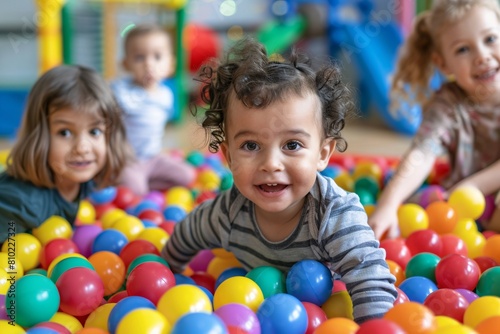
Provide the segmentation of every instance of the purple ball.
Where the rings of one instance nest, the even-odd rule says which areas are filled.
[[[6,296],[2,294],[0,294],[0,320],[11,320],[8,316],[7,314],[5,302]]]
[[[104,230],[100,226],[96,225],[82,225],[75,228],[72,238],[72,240],[77,246],[81,254],[87,258],[92,254],[92,245],[96,236],[100,234]]]
[[[211,250],[205,249],[207,250],[202,250],[198,252],[196,256],[190,261],[189,266],[194,272],[205,272],[207,269],[209,262],[214,258],[214,254]]]
[[[222,306],[217,309],[214,313],[221,318],[224,323],[228,326],[232,326],[237,327],[244,330],[250,334],[260,334],[261,332],[260,322],[259,321],[256,314],[247,306],[242,304],[234,303],[230,303]]]
[[[165,205],[165,196],[162,192],[158,191],[151,191],[151,192],[146,195],[145,195],[143,199],[152,201],[153,202],[157,204],[159,208],[163,208]]]
[[[473,302],[474,300],[478,298],[478,295],[475,293],[469,290],[465,289],[456,289],[454,290],[458,292],[463,296],[464,296],[467,301],[469,302],[469,304]]]
[[[444,200],[444,195],[445,191],[441,186],[435,185],[430,185],[421,190],[421,191],[419,195],[419,199],[418,203],[421,207],[425,209],[429,204],[435,201]]]

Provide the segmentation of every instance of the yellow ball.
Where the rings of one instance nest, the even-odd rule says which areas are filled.
[[[87,327],[97,328],[108,331],[108,319],[111,312],[116,303],[107,303],[100,306],[89,314],[89,315],[85,321],[85,326],[83,327],[89,328]]]
[[[102,228],[105,229],[111,228],[116,221],[120,218],[127,216],[127,214],[125,211],[118,208],[113,208],[115,209],[110,209],[105,212],[100,219],[102,224]]]
[[[415,231],[427,229],[429,225],[428,217],[426,211],[419,205],[411,203],[400,205],[397,213],[398,219],[398,223],[401,235],[404,238],[406,238]]]
[[[470,303],[468,307],[465,311],[463,320],[463,324],[473,328],[486,319],[491,317],[500,315],[500,298],[495,296],[483,296],[476,299]]]
[[[10,287],[10,281],[7,280],[11,277],[10,276],[3,268],[0,268],[0,294],[5,295],[6,295]]]
[[[448,202],[450,206],[454,209],[456,213],[459,218],[468,218],[476,220],[483,214],[486,205],[485,198],[481,191],[475,187],[469,186],[465,187],[461,187],[453,191],[448,198]]]
[[[166,334],[171,332],[171,325],[164,315],[157,310],[146,308],[139,308],[133,310],[128,313],[120,320],[116,329],[116,334],[143,333],[151,333]]]
[[[175,324],[178,319],[185,314],[195,312],[201,312],[212,313],[212,304],[207,294],[202,289],[195,285],[185,284],[181,284],[173,287],[166,291],[161,297],[158,302],[157,309],[163,316],[165,316],[169,323]]]
[[[372,177],[379,182],[382,180],[383,171],[379,165],[373,162],[367,161],[361,161],[356,164],[352,173],[352,178],[355,180],[359,179],[358,178],[367,176]]]
[[[95,222],[96,216],[96,211],[94,207],[90,202],[86,200],[82,200],[80,203],[78,212],[77,213],[77,219],[83,224],[91,224]]]
[[[198,174],[197,178],[197,182],[200,186],[201,190],[213,191],[217,191],[220,187],[221,181],[221,179],[217,173],[211,170],[203,170]]]
[[[242,267],[238,260],[234,257],[227,258],[215,257],[211,259],[207,267],[207,273],[209,274],[216,279],[220,276],[221,273],[227,269],[237,267]]]
[[[159,252],[162,250],[164,245],[165,245],[169,238],[169,234],[163,229],[158,227],[148,227],[150,228],[145,228],[137,237],[137,239],[145,240],[150,242],[154,245],[155,245]]]
[[[327,316],[327,318],[336,318],[338,317],[353,320],[353,306],[352,301],[347,291],[343,290],[335,292],[323,303],[321,307]]]
[[[128,241],[135,240],[141,232],[143,232],[145,228],[144,225],[140,219],[136,217],[131,215],[127,215],[118,219],[112,226],[112,228],[117,230],[121,232],[126,236]]]
[[[334,178],[335,183],[344,190],[352,192],[354,188],[354,181],[352,177],[347,172],[343,172]]]
[[[32,234],[41,242],[42,246],[44,246],[49,242],[54,239],[59,238],[70,239],[73,232],[71,224],[64,218],[60,216],[55,215],[50,217],[46,220],[38,227],[32,230]]]
[[[70,257],[79,257],[86,260],[88,259],[84,256],[78,253],[65,253],[58,256],[50,263],[48,268],[47,271],[47,277],[51,277],[52,275],[52,271],[55,266],[56,265],[63,260]]]
[[[16,280],[20,278],[24,275],[24,269],[20,260],[16,257],[4,252],[0,252],[0,269],[3,269],[9,276],[14,275],[14,276]]]
[[[186,6],[187,0],[166,0],[164,4],[165,7],[172,10],[177,10],[182,8]]]
[[[79,320],[75,317],[69,314],[62,312],[56,312],[56,313],[50,320],[50,322],[55,322],[63,326],[68,329],[71,333],[75,333],[83,328],[83,327]]]
[[[242,304],[248,307],[253,311],[256,312],[261,304],[264,300],[264,296],[260,287],[256,282],[249,278],[244,276],[233,276],[225,280],[219,285],[215,291],[213,301],[214,308],[215,310],[227,304],[236,303]]]
[[[41,245],[40,241],[32,235],[27,233],[18,233],[13,237],[6,241],[2,246],[1,251],[6,253],[13,252],[20,261],[25,271],[27,271],[37,267],[40,263],[39,258],[40,260]]]
[[[165,202],[166,206],[173,205],[179,206],[187,211],[191,210],[194,204],[194,200],[192,192],[188,188],[180,186],[176,186],[169,189],[166,193],[165,198]]]
[[[27,332],[21,327],[21,326],[14,323],[14,325],[11,324],[10,320],[0,320],[0,333],[17,334],[23,334]]]

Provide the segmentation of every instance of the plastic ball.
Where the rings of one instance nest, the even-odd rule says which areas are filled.
[[[80,203],[77,214],[77,218],[80,223],[83,224],[93,224],[96,219],[96,211],[94,207],[90,202],[86,200],[81,200]]]
[[[201,190],[204,190],[215,191],[219,190],[221,183],[221,179],[218,174],[214,171],[209,169],[206,169],[199,172],[196,181],[200,186]]]
[[[345,190],[348,191],[354,191],[354,181],[350,174],[347,172],[342,172],[334,178],[335,183],[340,187]]]
[[[92,245],[97,235],[103,231],[102,228],[96,225],[83,225],[75,228],[73,235],[71,239],[77,247],[79,251],[83,256],[87,257],[92,254]]]
[[[124,210],[137,200],[137,198],[135,194],[128,188],[122,186],[118,186],[117,188],[116,186],[116,194],[115,198],[112,203],[117,207],[123,210]]]
[[[196,285],[206,288],[209,292],[213,295],[215,291],[215,278],[214,278],[209,274],[205,272],[199,271],[193,273],[190,277],[195,281]]]
[[[154,245],[158,251],[159,253],[162,250],[169,238],[169,234],[163,229],[159,227],[151,227],[145,229],[138,235],[136,240],[144,240],[148,241]]]
[[[149,201],[156,203],[157,207],[160,208],[164,207],[165,205],[165,196],[163,192],[154,190],[144,196],[143,199]]]
[[[129,296],[140,296],[148,299],[156,305],[164,293],[174,286],[175,286],[175,278],[171,270],[166,266],[161,263],[155,262],[144,262],[135,267],[128,276],[126,284],[126,289]]]
[[[146,308],[156,310],[155,305],[149,300],[145,298],[138,296],[130,296],[123,299],[117,303],[112,309],[109,314],[108,321],[108,329],[111,334],[117,333],[115,332],[120,322],[124,317],[126,315],[132,311],[138,309],[142,309]]]
[[[356,334],[407,334],[400,326],[393,322],[386,319],[371,319],[361,324],[359,328],[356,332]]]
[[[185,44],[187,48],[188,64],[189,70],[193,73],[197,71],[205,62],[212,58],[216,58],[218,56],[220,48],[220,42],[215,31],[205,26],[197,24],[188,24],[185,28]],[[177,1],[186,2],[186,0],[175,0]]]
[[[331,273],[329,269],[323,264],[314,260],[303,260],[294,264],[290,269],[286,278],[286,288],[287,292],[302,301],[309,302],[320,306],[330,297],[333,285]]]
[[[54,260],[59,256],[63,254],[81,253],[77,245],[70,239],[57,238],[50,241],[44,246],[42,248],[39,256],[41,268],[47,269]]]
[[[86,259],[83,255],[76,253],[66,253],[58,256],[51,262],[47,270],[47,277],[50,277],[55,266],[60,262],[65,259],[70,258],[77,257],[79,258],[87,261],[87,257]]]
[[[445,289],[447,288],[435,291],[428,295],[423,304],[431,310],[436,315],[442,315],[447,316],[456,320],[461,323],[463,322],[463,318],[465,311],[469,305],[469,303],[465,298],[465,297],[458,292],[452,289]]]
[[[323,311],[324,311],[328,318],[333,318],[340,317],[349,319],[353,320],[353,304],[349,294],[346,290],[333,293],[321,307]]]
[[[74,333],[77,334],[108,334],[110,333],[106,330],[95,328],[82,328],[82,329]]]
[[[425,300],[430,294],[438,289],[435,283],[429,279],[425,277],[419,276],[413,276],[405,279],[398,287],[406,294],[410,301],[417,302],[423,304]]]
[[[147,220],[154,222],[155,225],[159,225],[164,222],[164,218],[162,213],[156,210],[150,209],[146,209],[139,213],[137,217],[142,220],[142,221]]]
[[[500,297],[500,267],[496,266],[488,269],[484,272],[482,274],[479,278],[475,291],[478,296],[493,296]]]
[[[362,176],[360,177],[355,179],[354,186],[354,191],[357,193],[362,190],[366,191],[371,194],[371,195],[375,200],[378,196],[380,191],[379,182],[374,178],[370,176]]]
[[[224,271],[229,268],[240,267],[241,267],[241,265],[237,259],[233,256],[228,258],[223,258],[216,256],[209,263],[206,271],[212,276],[217,279],[223,271]]]
[[[37,324],[30,329],[39,329],[53,331],[58,334],[71,334],[72,332],[66,327],[62,324],[57,322],[51,321],[48,321]]]
[[[91,312],[85,321],[84,326],[86,328],[96,328],[108,331],[108,322],[109,316],[114,307],[117,303],[109,303],[101,305]]]
[[[445,195],[445,190],[441,186],[435,185],[428,185],[423,188],[423,189],[419,191],[418,195],[419,199],[418,203],[419,205],[427,210],[427,209],[431,204],[435,202],[444,201]]]
[[[114,187],[105,187],[107,188],[100,189],[92,192],[89,196],[90,201],[93,203],[98,204],[102,204],[109,203],[114,201],[117,195],[117,189]]]
[[[403,303],[408,302],[410,301],[407,295],[398,287],[396,287],[397,293],[398,293],[396,299],[393,304],[395,305]]]
[[[74,333],[83,328],[82,324],[76,317],[66,313],[62,312],[56,312],[56,314],[51,318],[50,322],[56,323],[61,325],[68,329],[70,333]]]
[[[31,327],[41,322],[48,321],[52,318],[57,311],[60,305],[60,297],[59,292],[56,286],[51,280],[44,276],[38,275],[27,275],[18,279],[13,285],[15,293],[8,293],[5,302],[7,314],[15,317],[15,322],[24,327]]]
[[[275,333],[302,334],[306,331],[308,323],[307,313],[305,308],[301,302],[295,297],[289,294],[278,293],[264,300],[258,309],[256,314],[261,326],[263,333]]]
[[[114,253],[106,251],[104,251],[93,253],[88,259],[93,266],[96,272],[100,278],[104,286],[104,295],[108,296],[118,291],[122,286],[125,281],[126,268],[122,259]]]
[[[380,242],[380,248],[383,248],[386,252],[386,259],[391,260],[395,262],[400,265],[403,270],[405,269],[408,262],[411,258],[411,253],[404,240],[402,239],[385,239]]]
[[[127,216],[127,213],[121,209],[115,208],[116,209],[111,209],[104,213],[101,219],[102,228],[105,229],[111,228],[114,223],[119,219],[123,217]]]
[[[119,255],[121,250],[129,241],[124,233],[112,228],[110,228],[103,231],[97,235],[93,242],[92,247],[92,254],[100,251],[110,251],[114,253]]]
[[[161,313],[156,310],[148,308],[140,308],[129,311],[120,321],[116,329],[116,334],[143,333],[169,333],[171,329],[171,325],[165,317]]]
[[[435,270],[437,266],[441,259],[437,255],[430,253],[419,253],[410,259],[407,265],[405,272],[405,276],[406,278],[418,276],[427,278],[435,283],[436,281],[435,274]]]
[[[59,290],[61,298],[60,307],[61,311],[74,316],[81,316],[89,314],[100,306],[104,296],[104,286],[99,276],[95,271],[88,268],[80,267],[76,267],[64,272],[59,278],[56,283],[57,289]]]
[[[473,259],[478,265],[480,269],[481,273],[484,273],[487,269],[498,266],[498,264],[495,260],[490,257],[486,256],[480,256]]]
[[[498,332],[498,328],[500,328],[500,316],[495,316],[488,318],[480,322],[474,329],[478,334],[495,334]]]
[[[425,306],[419,303],[410,301],[405,303],[397,304],[391,310],[390,308],[382,318],[393,322],[400,326],[402,329],[408,333],[431,333],[436,330],[437,324],[433,312]]]
[[[255,282],[260,287],[265,299],[275,294],[280,293],[286,293],[286,279],[285,274],[278,269],[270,266],[261,266],[251,270],[251,271],[246,274],[246,276]]]
[[[462,255],[456,254],[450,254],[440,260],[440,261],[436,267],[435,273],[437,285],[440,288],[447,288],[454,289],[461,288],[469,290],[474,290],[479,280],[480,272],[479,265],[471,259]]]
[[[19,325],[14,323],[14,325],[13,326],[9,319],[9,321],[5,320],[0,320],[0,332],[2,333],[15,334],[23,334],[27,332]]]
[[[312,303],[306,302],[302,302],[303,305],[306,311],[308,320],[307,327],[305,334],[313,334],[316,329],[324,322],[328,319],[324,311],[318,306]]]
[[[32,235],[27,233],[19,233],[9,238],[10,242],[4,242],[1,248],[1,252],[9,253],[9,247],[12,246],[13,241],[15,245],[15,255],[19,260],[24,270],[28,271],[38,266],[42,247],[38,239]]]
[[[132,270],[140,264],[148,262],[157,262],[167,267],[169,267],[167,261],[160,256],[156,254],[154,254],[148,253],[150,254],[145,254],[137,256],[127,267],[127,275],[129,275]]]
[[[486,239],[482,255],[490,257],[498,263],[500,263],[500,234],[499,234],[491,236],[487,239]]]
[[[209,263],[214,257],[215,256],[213,252],[212,251],[207,249],[208,250],[202,250],[197,253],[191,260],[189,263],[189,267],[195,272],[202,271],[200,272],[206,271]]]
[[[165,220],[173,221],[174,222],[178,222],[182,220],[187,214],[185,209],[179,206],[175,205],[171,205],[166,207],[163,211],[163,213]]]
[[[473,328],[475,327],[483,321],[491,317],[500,316],[500,298],[495,296],[482,296],[471,302],[466,310],[464,314],[463,324]]]
[[[418,230],[413,232],[407,237],[406,241],[406,245],[409,249],[412,255],[415,255],[419,253],[426,252],[431,253],[437,255],[441,255],[443,246],[442,241],[439,235],[434,231],[430,229],[424,229],[422,230]]]
[[[249,278],[242,276],[235,276],[228,279],[221,283],[219,287],[215,291],[213,305],[215,310],[224,305],[231,303],[239,303],[247,306],[255,312],[263,301],[264,297],[260,287],[253,281]]]
[[[249,334],[261,334],[261,329],[260,324],[256,314],[251,309],[244,305],[235,303],[231,303],[223,306],[218,309],[214,312],[227,326],[232,326],[245,331]]]
[[[247,272],[244,268],[238,267],[234,267],[236,268],[229,268],[223,271],[216,280],[215,285],[215,290],[222,282],[231,277],[240,276],[246,276]]]
[[[194,201],[193,195],[191,191],[186,187],[179,186],[175,186],[170,188],[167,192],[165,196],[165,203],[167,206],[176,205],[181,207],[188,211],[193,207]]]
[[[172,329],[171,334],[177,334],[194,333],[207,334],[212,333],[223,334],[227,334],[228,332],[227,326],[224,323],[218,316],[212,313],[198,312],[192,312],[183,315],[179,319],[174,325]]]
[[[399,286],[402,281],[406,278],[406,275],[405,270],[402,269],[400,265],[395,262],[391,260],[386,260],[387,263],[390,271],[392,275],[394,275],[396,279],[395,286]]]
[[[32,229],[32,234],[41,242],[42,246],[46,245],[50,241],[57,238],[61,238],[70,239],[73,231],[71,226],[69,222],[65,218],[58,216],[51,216],[42,223],[39,227]]]
[[[355,334],[359,328],[359,325],[354,322],[353,320],[345,318],[330,318],[324,322],[316,329],[315,334],[328,334],[332,333],[345,334]]]
[[[397,213],[398,219],[398,223],[402,238],[405,238],[415,231],[420,230],[426,229],[429,227],[429,223],[426,211],[420,206],[416,204],[411,203],[407,203],[400,206]]]
[[[461,255],[466,256],[468,255],[468,251],[464,241],[455,235],[451,234],[444,234],[446,235],[441,235],[440,240],[441,238],[442,245],[441,258],[451,254],[457,254]]]
[[[109,303],[117,303],[127,297],[128,297],[128,294],[126,290],[122,290],[118,292],[117,292],[109,297],[107,301]]]
[[[48,276],[55,284],[60,277],[60,276],[69,270],[75,268],[86,268],[91,270],[95,270],[93,266],[86,258],[76,257],[69,257],[64,259],[63,259],[54,265],[50,272],[48,272]]]
[[[16,257],[12,258],[13,257],[8,255],[10,254],[4,252],[0,252],[0,269],[4,270],[6,274],[9,273],[8,278],[10,279],[12,275],[14,276],[16,280],[20,278],[24,275],[24,269],[20,260]]]
[[[440,235],[451,233],[454,229],[458,221],[458,217],[454,209],[445,201],[435,201],[428,205],[425,210],[427,214],[428,218],[429,224],[428,228],[434,231]]]
[[[379,182],[382,178],[382,176],[383,172],[379,164],[369,161],[364,160],[366,161],[361,161],[357,162],[352,173],[352,177],[355,179],[358,179],[362,177],[369,177],[373,178],[376,182]]]
[[[448,202],[455,211],[459,218],[468,218],[476,220],[483,214],[485,207],[486,202],[484,196],[479,189],[471,186],[461,187],[453,191],[448,198]]]
[[[6,305],[5,303],[6,295],[2,294],[0,294],[0,320],[10,320],[10,319],[7,314]]]
[[[120,258],[122,259],[124,264],[127,268],[133,260],[142,255],[147,254],[154,254],[159,256],[160,254],[156,246],[147,240],[137,239],[126,244],[121,250],[119,254]]]
[[[212,313],[212,304],[209,298],[205,292],[195,285],[181,284],[182,285],[177,285],[171,288],[162,295],[158,302],[157,308],[159,312],[161,312],[171,324],[175,324],[185,313],[200,312]]]
[[[128,215],[116,220],[111,227],[116,230],[122,232],[129,241],[135,240],[140,233],[145,229],[144,225],[140,219],[134,216]]]

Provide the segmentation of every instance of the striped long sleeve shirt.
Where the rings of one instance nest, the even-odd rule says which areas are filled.
[[[247,271],[260,266],[272,266],[286,273],[296,262],[306,259],[316,260],[324,263],[343,280],[352,299],[354,320],[359,323],[369,319],[382,317],[392,306],[397,294],[394,284],[395,279],[389,270],[385,258],[385,251],[380,246],[367,222],[367,216],[356,194],[347,192],[335,184],[333,180],[318,173],[316,183],[306,197],[299,224],[293,232],[284,240],[277,242],[267,241],[259,229],[254,212],[254,204],[246,198],[234,187],[222,193],[212,200],[203,202],[182,221],[177,224],[172,235],[162,251],[162,255],[168,262],[174,271],[180,272],[198,251],[205,249],[222,248],[233,253]]]

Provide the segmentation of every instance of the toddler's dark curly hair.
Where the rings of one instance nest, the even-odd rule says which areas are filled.
[[[332,63],[316,71],[311,66],[309,58],[293,49],[287,60],[274,60],[270,59],[264,46],[251,38],[245,38],[236,43],[228,52],[223,62],[206,65],[201,68],[199,78],[202,83],[201,98],[209,107],[203,108],[204,114],[202,125],[206,132],[210,152],[217,152],[225,138],[224,121],[230,97],[235,96],[246,106],[250,108],[263,108],[277,101],[283,101],[292,94],[303,96],[309,93],[316,94],[319,98],[321,105],[323,129],[325,138],[334,138],[336,142],[336,147],[341,153],[347,149],[347,142],[341,135],[341,131],[344,127],[346,117],[355,111],[349,88],[341,79],[341,72],[339,67]],[[195,107],[192,112],[195,117],[201,109]]]

